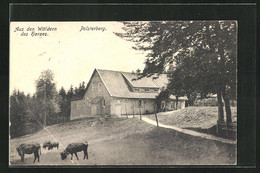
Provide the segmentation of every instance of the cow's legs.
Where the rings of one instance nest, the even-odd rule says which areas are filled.
[[[21,157],[21,161],[24,162],[24,154],[22,154]]]
[[[71,153],[71,161],[73,158],[73,153]]]
[[[37,150],[38,161],[39,163],[40,159],[39,152]]]
[[[78,161],[79,159],[76,151],[75,154]]]
[[[85,159],[87,157],[88,160],[88,153],[85,149],[84,151],[84,158],[82,159]]]
[[[34,160],[33,162],[34,164],[37,157],[37,153],[35,151],[34,153]]]

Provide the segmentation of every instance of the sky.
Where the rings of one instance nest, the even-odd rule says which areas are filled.
[[[78,87],[79,83],[83,81],[87,84],[95,68],[102,69],[131,72],[133,70],[144,68],[145,55],[144,52],[140,52],[132,49],[133,43],[127,41],[116,36],[113,32],[123,32],[121,28],[123,24],[119,22],[11,22],[10,27],[10,95],[14,89],[18,89],[26,94],[30,93],[31,94],[35,93],[35,82],[39,77],[41,72],[50,68],[54,73],[54,81],[58,90],[63,86],[67,92],[71,85],[74,87]],[[39,31],[37,27],[47,27],[54,28],[50,31]],[[36,35],[33,33],[43,33],[43,35]]]

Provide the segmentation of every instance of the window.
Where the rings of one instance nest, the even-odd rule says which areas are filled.
[[[171,108],[174,109],[175,109],[175,102],[172,101],[171,104]]]
[[[149,88],[145,88],[145,91],[148,92],[149,90]]]
[[[101,83],[98,83],[98,91],[101,91],[102,85]]]
[[[118,98],[117,103],[120,104],[120,100]]]
[[[161,109],[165,109],[166,103],[167,102],[163,101],[161,103]]]
[[[142,107],[142,100],[138,100],[138,107]]]
[[[160,89],[154,89],[154,91],[158,91]]]
[[[102,99],[102,107],[105,107],[106,105],[105,99]]]
[[[135,91],[139,91],[139,88],[135,88]]]
[[[92,91],[96,91],[96,87],[95,83],[92,83]]]

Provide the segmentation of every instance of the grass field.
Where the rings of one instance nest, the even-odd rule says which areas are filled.
[[[85,119],[47,127],[47,130],[43,130],[37,133],[13,139],[10,140],[10,147],[9,151],[10,163],[12,166],[39,165],[125,165],[217,165],[236,164],[236,145],[225,144],[179,133],[173,130],[155,127],[142,121],[137,118],[131,119],[119,118],[115,118]],[[57,150],[56,148],[50,151],[42,149],[40,161],[33,164],[33,155],[25,155],[25,163],[22,163],[15,149],[18,144],[36,142],[41,144],[47,140],[54,141],[54,137],[62,146]],[[63,151],[69,143],[76,142],[85,141],[86,139],[89,144],[89,160],[83,160],[83,153],[78,153],[79,161],[74,157],[72,162],[69,157],[65,160],[61,160],[59,153]]]
[[[182,128],[199,128],[206,129],[216,125],[218,118],[218,109],[215,105],[215,107],[206,106],[204,107],[188,107],[184,109],[168,112],[161,112],[157,114],[158,116],[158,120],[159,122],[167,125],[171,125]],[[237,108],[235,107],[231,107],[232,117],[232,121],[235,122],[237,121]],[[155,116],[152,114],[148,116],[145,116],[150,119],[155,120]]]

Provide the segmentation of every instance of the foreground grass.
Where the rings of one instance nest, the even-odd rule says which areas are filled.
[[[158,128],[137,119],[129,119],[111,118],[109,119],[88,119],[62,124],[52,126],[47,128],[48,132],[44,130],[35,134],[10,140],[10,164],[14,166],[25,165],[111,165],[206,165],[215,165],[236,164],[236,146],[203,139],[178,133],[172,130],[162,128]],[[47,140],[53,140],[50,136],[50,134],[59,141],[62,146],[58,150],[54,149],[50,151],[42,149],[42,154],[39,163],[32,164],[33,159],[33,155],[26,155],[25,159],[25,163],[21,163],[20,159],[14,148],[21,143],[37,142],[41,144]],[[79,152],[79,161],[73,160],[73,163],[69,157],[64,161],[60,159],[60,153],[69,143],[86,140],[89,142],[89,160],[82,160],[84,154]]]

